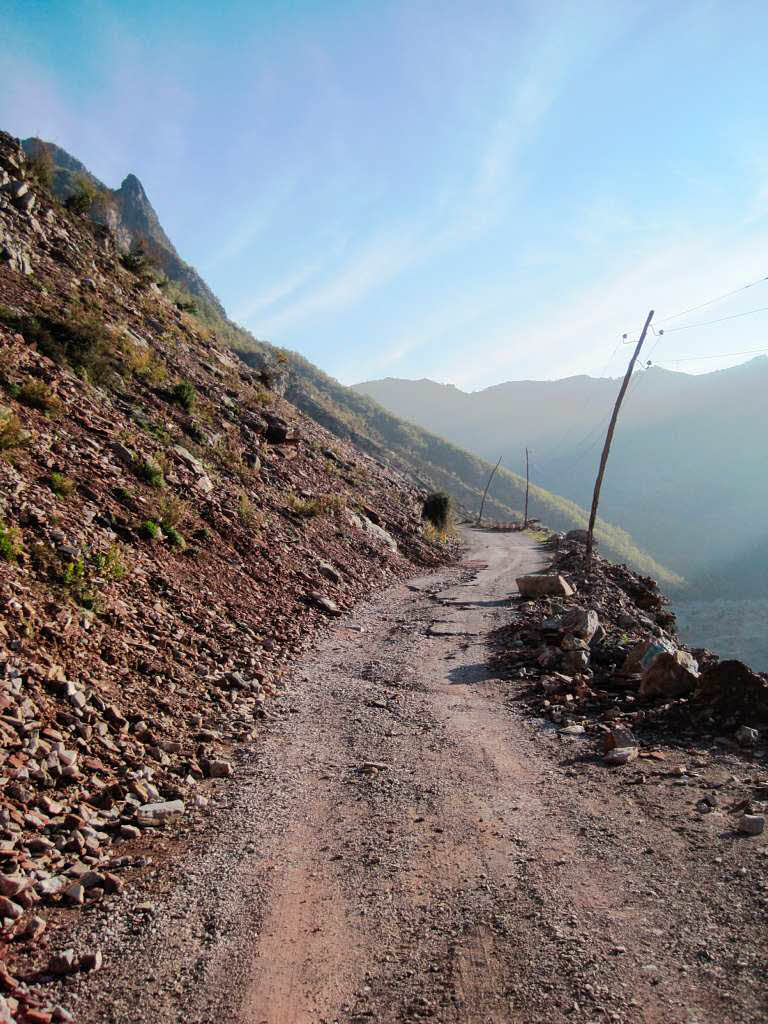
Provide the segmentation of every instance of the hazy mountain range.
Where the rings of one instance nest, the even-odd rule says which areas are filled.
[[[602,492],[601,514],[626,528],[657,557],[688,577],[732,567],[755,588],[764,585],[754,572],[755,556],[765,548],[768,531],[761,512],[768,500],[768,403],[768,358],[762,357],[736,367],[698,376],[653,367],[636,374],[623,407]],[[620,381],[579,376],[555,381],[512,381],[472,393],[431,381],[381,380],[358,384],[354,389],[371,397],[394,413],[493,461],[502,455],[504,464],[519,472],[525,446],[531,449],[531,477],[538,484],[588,507],[608,420]]]

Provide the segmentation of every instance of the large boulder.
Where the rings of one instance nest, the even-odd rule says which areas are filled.
[[[768,722],[768,682],[765,677],[754,672],[742,662],[737,660],[724,660],[710,667],[700,676],[693,700],[697,705],[708,705],[711,711],[719,718],[753,722]]]
[[[657,657],[662,654],[674,655],[676,648],[670,641],[662,638],[651,641],[643,641],[631,647],[626,656],[623,669],[629,674],[646,672],[650,668]]]
[[[370,520],[367,516],[347,510],[347,518],[352,524],[365,533],[371,538],[387,546],[393,551],[397,551],[398,547],[397,542],[388,531]]]
[[[665,652],[657,655],[648,669],[644,673],[640,683],[639,693],[640,697],[655,697],[676,698],[691,692],[696,685],[699,675],[697,662],[691,655],[682,650],[677,650],[672,654]]]
[[[179,461],[185,464],[187,468],[193,471],[199,476],[205,475],[205,468],[202,462],[187,449],[177,444],[172,446],[172,451]]]
[[[598,615],[594,610],[574,607],[564,616],[560,623],[560,628],[565,632],[587,641],[591,640],[597,630],[599,623]]]
[[[288,423],[280,417],[268,413],[267,418],[268,427],[267,425],[266,438],[267,442],[273,445],[278,445],[285,444],[288,439],[290,429]]]
[[[543,575],[535,575],[523,576],[516,579],[516,583],[521,596],[529,599],[549,596],[568,597],[573,595],[574,590],[563,577],[557,574],[545,574]]]

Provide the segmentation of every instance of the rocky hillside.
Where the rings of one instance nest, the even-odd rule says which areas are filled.
[[[240,362],[216,333],[173,303],[155,284],[125,268],[115,238],[84,215],[67,209],[33,179],[24,152],[13,138],[0,133],[0,949],[29,976],[97,968],[98,956],[81,961],[53,955],[46,936],[72,907],[108,905],[147,850],[147,840],[176,821],[188,829],[204,813],[210,788],[233,773],[231,751],[237,742],[256,741],[285,667],[324,623],[389,581],[446,558],[446,547],[425,540],[420,519],[421,495],[403,477],[322,428],[266,386],[264,375]],[[0,976],[0,1018],[44,1022],[67,1017],[35,1006],[38,997],[16,975]]]

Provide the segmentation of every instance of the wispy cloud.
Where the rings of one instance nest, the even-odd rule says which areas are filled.
[[[317,288],[267,319],[258,321],[258,330],[269,335],[284,328],[294,326],[319,315],[334,313],[360,300],[374,290],[389,282],[411,264],[419,247],[418,237],[410,230],[406,228],[375,235],[349,257],[336,274],[328,276]]]
[[[314,263],[297,270],[274,282],[261,291],[247,297],[240,306],[236,307],[231,314],[234,320],[246,323],[251,321],[257,313],[279,304],[293,295],[318,274],[321,269],[321,264]]]
[[[298,169],[294,169],[290,174],[285,175],[277,182],[271,182],[265,186],[263,182],[254,199],[250,196],[248,204],[238,209],[238,219],[236,224],[228,226],[222,233],[224,238],[215,249],[208,255],[204,267],[208,272],[212,272],[225,265],[239,259],[261,239],[266,236],[269,228],[279,216],[299,187],[304,173]]]
[[[316,318],[336,315],[408,270],[429,264],[474,242],[507,221],[511,211],[522,195],[520,165],[527,148],[534,142],[578,61],[608,43],[625,25],[625,18],[612,15],[602,19],[603,29],[589,43],[588,54],[568,46],[568,17],[555,23],[544,17],[537,22],[525,63],[509,72],[495,102],[495,113],[478,115],[478,125],[487,122],[478,140],[473,134],[474,160],[471,151],[459,167],[434,183],[431,200],[407,212],[407,219],[398,231],[374,231],[312,290],[259,324],[258,329],[273,336],[296,328]],[[397,346],[401,352],[409,347],[410,341]]]
[[[311,292],[259,324],[259,331],[273,333],[299,325],[317,316],[334,314],[358,302],[372,291],[388,283],[413,266],[424,263],[482,233],[500,222],[502,211],[513,199],[511,180],[516,152],[525,140],[525,132],[545,110],[542,93],[527,79],[514,92],[509,101],[511,111],[495,122],[476,162],[469,186],[455,184],[437,190],[439,197],[432,205],[412,212],[411,221],[399,228],[376,232],[362,242],[341,265]],[[263,304],[257,303],[251,317]]]

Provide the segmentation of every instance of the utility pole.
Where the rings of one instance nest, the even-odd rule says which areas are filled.
[[[528,524],[528,513],[529,491],[529,450],[527,446],[525,450],[526,460],[526,487],[525,496],[524,519],[523,529],[526,529]]]
[[[484,506],[487,494],[491,483],[496,472],[497,471],[502,460],[501,455],[496,465],[493,469],[490,475],[484,491],[483,497],[481,503],[480,510],[477,522],[477,526],[481,526]]]
[[[585,571],[588,575],[591,568],[593,549],[593,536],[601,488],[605,470],[620,408],[629,384],[634,367],[647,334],[654,313],[652,309],[648,314],[639,339],[631,358],[614,407],[602,453],[594,490],[587,536],[585,558]]]

